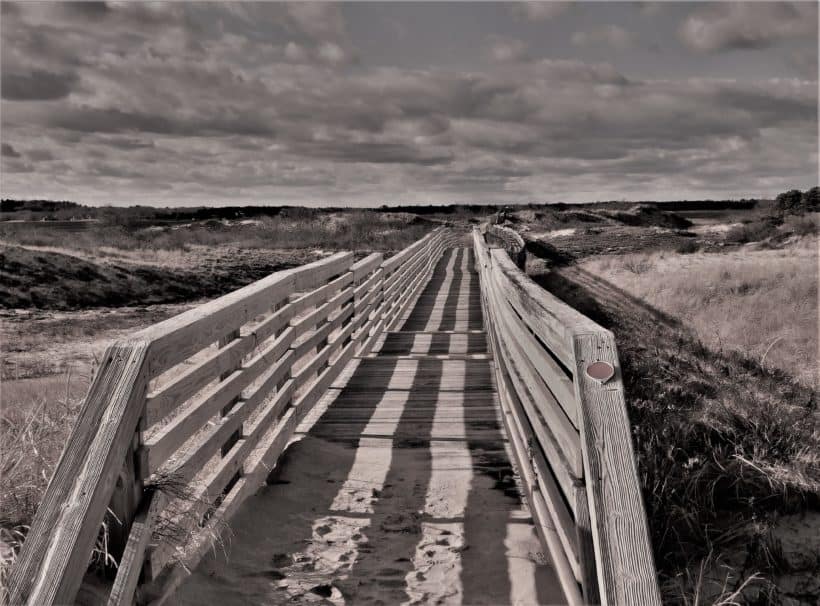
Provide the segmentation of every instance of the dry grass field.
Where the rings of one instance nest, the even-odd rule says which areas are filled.
[[[591,258],[575,266],[579,275],[584,272],[615,285],[627,295],[675,318],[690,329],[707,347],[718,352],[737,351],[757,361],[764,367],[778,370],[791,375],[809,387],[817,387],[818,377],[818,277],[817,273],[818,243],[816,237],[804,237],[779,249],[738,249],[720,253],[679,254],[660,252]]]
[[[749,244],[719,252],[686,254],[664,251],[590,257],[537,277],[541,284],[614,332],[618,343],[641,480],[665,600],[674,604],[812,604],[820,595],[820,542],[816,531],[820,523],[820,419],[817,399],[818,361],[817,236],[794,237],[774,249]]]

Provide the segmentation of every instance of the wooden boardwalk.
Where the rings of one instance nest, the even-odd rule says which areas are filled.
[[[375,252],[355,262],[352,252],[339,252],[312,263],[279,272],[109,345],[8,580],[10,603],[43,606],[72,603],[86,590],[112,606],[182,604],[543,604],[659,606],[660,599],[614,335],[538,286],[520,270],[528,252],[521,237],[503,226],[472,230],[470,247],[451,248],[465,237],[443,226],[388,258]],[[102,575],[87,569],[102,523],[108,528],[108,566]]]
[[[539,542],[516,480],[500,409],[482,313],[480,287],[472,248],[447,249],[415,302],[397,324],[398,330],[380,335],[369,354],[352,360],[297,430],[297,439],[284,453],[267,486],[240,508],[232,520],[230,544],[207,557],[181,587],[173,600],[181,604],[314,603],[326,598],[336,603],[371,604],[433,603],[478,604],[550,604],[564,601],[560,586]]]

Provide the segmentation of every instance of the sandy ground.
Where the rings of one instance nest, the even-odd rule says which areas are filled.
[[[525,509],[500,506],[498,501],[512,500],[488,486],[489,477],[472,490],[484,489],[491,493],[482,507],[468,516],[453,515],[464,511],[464,475],[457,477],[464,461],[450,451],[439,452],[442,461],[449,460],[449,479],[432,487],[426,496],[427,507],[422,512],[403,506],[401,495],[419,481],[431,457],[427,449],[410,447],[393,464],[389,475],[399,478],[398,487],[384,483],[391,465],[390,448],[377,440],[358,448],[309,436],[291,445],[269,484],[244,505],[233,519],[227,541],[205,560],[173,598],[177,604],[219,603],[225,606],[236,604],[326,603],[341,604],[519,604],[546,603],[545,597],[555,592],[555,579],[544,558]],[[381,501],[380,515],[373,515],[376,501]],[[466,540],[466,526],[470,527],[470,540]]]
[[[5,381],[34,378],[71,371],[80,374],[86,374],[99,358],[108,343],[142,328],[187,310],[198,303],[187,303],[131,307],[101,308],[78,311],[17,310],[0,310],[0,346],[3,352],[2,376]]]

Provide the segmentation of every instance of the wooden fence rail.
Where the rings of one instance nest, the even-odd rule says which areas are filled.
[[[378,252],[354,263],[352,253],[340,253],[304,266],[280,272],[144,330],[108,348],[9,579],[10,603],[42,606],[73,602],[87,572],[91,555],[105,521],[110,554],[119,562],[107,603],[162,602],[209,549],[221,526],[264,482],[299,423],[353,356],[366,353],[382,332],[395,324],[424,284],[441,253],[454,236],[441,227],[386,261]]]
[[[197,564],[236,509],[263,484],[301,421],[354,355],[366,355],[385,331],[393,330],[425,284],[442,252],[458,236],[440,228],[387,260],[378,252],[354,263],[352,253],[339,253],[320,261],[278,273],[142,331],[108,347],[8,582],[12,604],[46,605],[72,603],[86,575],[92,553],[105,527],[110,555],[118,562],[107,603],[162,603]],[[472,236],[503,415],[535,521],[570,603],[660,604],[631,443],[613,335],[539,288],[518,269],[504,249],[490,247],[476,230]],[[611,366],[614,376],[596,381],[589,367],[596,362]],[[515,256],[516,241],[506,230],[494,235]]]
[[[660,605],[660,597],[633,452],[614,335],[536,285],[510,259],[521,253],[506,230],[491,226],[486,238],[477,228],[472,234],[479,274],[485,319],[495,361],[496,379],[505,423],[539,533],[552,558],[569,604],[597,603],[613,605]],[[502,248],[489,246],[486,240],[500,244]]]

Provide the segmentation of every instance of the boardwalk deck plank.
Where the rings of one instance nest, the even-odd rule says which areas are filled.
[[[275,473],[288,491],[271,484],[268,499],[289,499],[307,489],[317,474],[328,474],[330,501],[310,503],[314,516],[356,515],[366,522],[367,548],[350,567],[347,580],[338,580],[348,591],[353,578],[367,578],[366,586],[379,586],[380,560],[390,561],[390,567],[407,571],[384,583],[388,593],[378,599],[399,603],[412,598],[424,583],[415,546],[423,544],[425,532],[452,532],[474,548],[451,554],[466,577],[458,590],[461,603],[507,602],[529,590],[531,603],[562,603],[566,602],[550,561],[517,553],[519,532],[509,528],[524,525],[535,540],[533,520],[516,484],[494,376],[493,361],[483,321],[480,286],[472,248],[446,249],[425,283],[407,299],[407,307],[386,332],[373,339],[371,351],[350,361],[297,429],[297,441],[289,448]],[[195,603],[203,583],[219,593],[207,573],[219,558],[214,554],[176,595],[181,604]],[[239,546],[247,548],[242,530],[266,523],[252,512],[267,507],[253,496],[237,513],[236,533],[243,538]],[[381,538],[379,529],[409,515],[421,515],[419,525],[400,538],[389,532]],[[263,537],[266,548],[277,543],[277,532],[285,536],[298,522],[284,516]],[[362,585],[356,584],[351,600],[369,602]],[[329,448],[338,454],[323,466],[322,452]],[[227,605],[245,598],[219,595],[220,602]],[[404,543],[409,550],[402,559],[394,556]],[[334,471],[340,460],[348,462],[343,471]],[[217,565],[231,567],[230,560]]]

